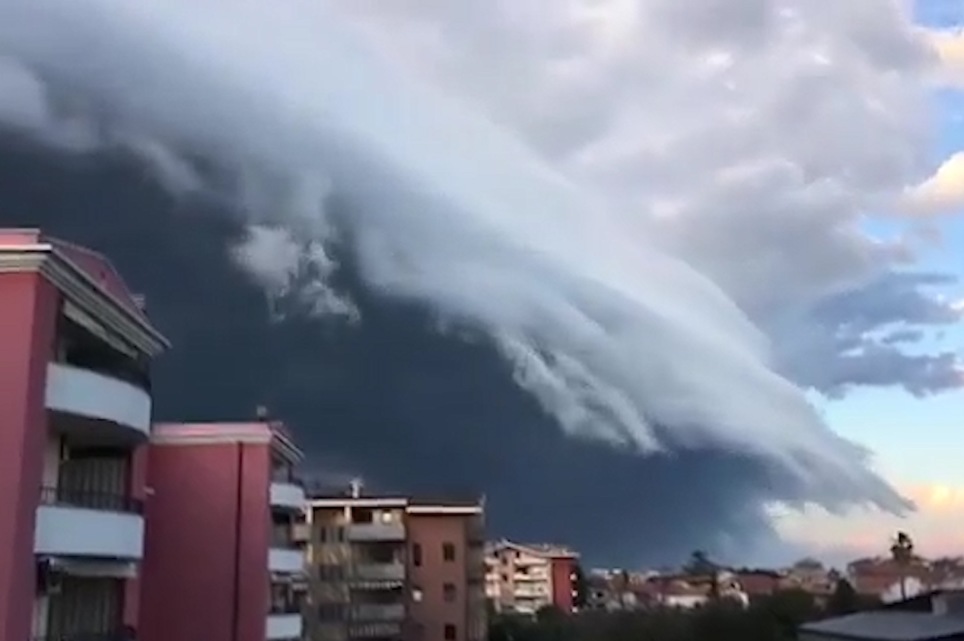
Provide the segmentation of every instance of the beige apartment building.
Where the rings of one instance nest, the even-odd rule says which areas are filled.
[[[365,495],[357,482],[344,495],[314,495],[309,497],[305,533],[309,572],[308,593],[304,610],[306,630],[310,641],[484,641],[487,631],[484,579],[484,509],[481,501],[426,501],[408,497]]]

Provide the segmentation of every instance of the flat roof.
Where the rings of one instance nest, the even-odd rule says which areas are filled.
[[[371,495],[351,496],[348,492],[330,493],[309,491],[308,502],[312,507],[327,508],[355,507],[364,508],[403,508],[410,514],[471,514],[482,513],[484,502],[482,498],[471,500],[460,498],[449,499],[425,497],[411,497],[397,494],[389,495]]]
[[[240,422],[156,423],[152,429],[152,442],[159,445],[182,445],[224,443],[255,443],[270,444],[286,458],[295,463],[303,459],[303,453],[291,440],[289,431],[279,421],[251,421]]]
[[[927,612],[920,612],[889,610],[877,610],[852,614],[847,616],[828,619],[803,625],[799,629],[810,634],[823,635],[856,641],[936,641],[964,634],[964,617],[937,615]]]

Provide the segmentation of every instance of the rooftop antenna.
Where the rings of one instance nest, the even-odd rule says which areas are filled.
[[[351,497],[352,498],[356,499],[361,497],[363,487],[363,483],[362,479],[356,477],[351,480],[349,484]]]

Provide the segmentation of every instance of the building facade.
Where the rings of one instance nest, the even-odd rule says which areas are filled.
[[[247,423],[167,424],[155,425],[148,464],[151,495],[148,500],[141,621],[141,641],[292,641],[302,639],[301,603],[298,592],[304,569],[304,552],[294,540],[294,528],[302,517],[305,501],[304,487],[291,472],[302,456],[282,424],[270,420]]]
[[[132,295],[108,261],[95,252],[28,230],[0,230],[0,300],[4,306],[0,332],[0,414],[5,418],[0,434],[0,624],[0,639],[60,638],[89,633],[93,638],[132,633],[137,627],[144,544],[147,445],[151,431],[152,400],[150,382],[150,362],[167,348],[167,341],[149,321],[138,298]]]
[[[406,497],[363,496],[360,485],[356,484],[344,495],[318,495],[310,497],[305,535],[308,543],[309,594],[304,611],[308,637],[314,641],[345,641],[353,638],[374,641],[483,641],[487,634],[486,607],[484,589],[484,510],[481,502],[423,501]]]
[[[577,576],[578,554],[568,548],[545,544],[519,544],[504,540],[488,544],[486,552],[486,594],[495,611],[531,615],[546,607],[554,607],[566,613],[574,612],[574,602],[577,592]]]

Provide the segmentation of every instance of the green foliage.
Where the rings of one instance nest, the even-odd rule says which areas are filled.
[[[591,611],[569,616],[551,608],[541,612],[535,619],[518,617],[493,617],[488,641],[793,641],[797,627],[804,622],[837,614],[832,608],[856,609],[865,604],[839,586],[827,609],[820,608],[811,594],[800,590],[785,590],[755,601],[746,610],[733,602],[722,600],[695,610],[678,610],[658,608],[641,611],[613,612]]]

